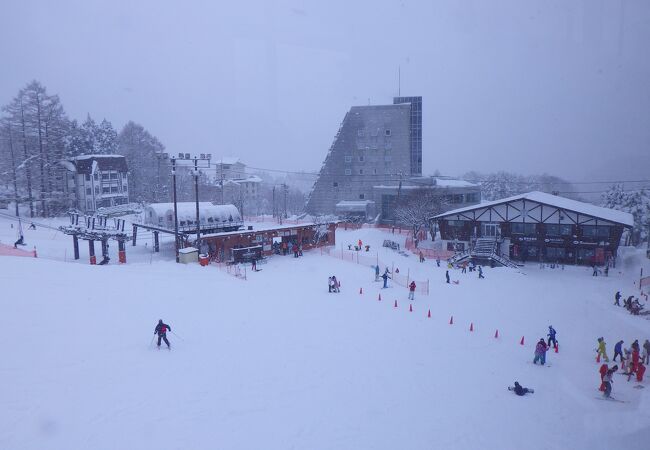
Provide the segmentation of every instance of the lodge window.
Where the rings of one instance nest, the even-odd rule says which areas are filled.
[[[110,187],[103,187],[102,189],[102,193],[105,194],[109,194],[110,192]]]
[[[465,223],[465,221],[457,220],[450,220],[446,222],[449,227],[463,227]]]
[[[102,176],[102,180],[108,180],[109,178],[109,174],[107,173],[102,173],[101,178]]]
[[[90,188],[86,188],[86,195],[90,196],[91,194],[92,196],[92,189]]]
[[[536,233],[536,224],[528,223],[511,223],[511,234],[521,234],[530,235]]]
[[[118,187],[116,186],[112,186],[111,189],[111,193],[118,193],[119,191]]]
[[[603,238],[609,238],[610,234],[609,226],[604,226],[583,225],[581,228],[582,237]]]
[[[365,159],[364,156],[360,156],[358,157],[359,161],[360,162],[364,162]]]
[[[451,202],[455,204],[462,203],[463,203],[463,194],[454,194],[453,196],[452,194]]]
[[[365,134],[364,129],[358,129],[357,134],[359,137],[363,137]]]
[[[97,173],[94,174],[94,179],[97,180],[99,179],[99,174]]]
[[[333,182],[333,187],[338,187],[338,182]]]
[[[566,253],[566,252],[565,248],[561,247],[546,247],[546,258],[550,260],[561,259],[565,257]]]
[[[88,181],[90,181],[90,174],[86,174],[85,176],[85,180]]]
[[[385,132],[385,136],[391,136],[391,131],[390,129],[386,129]]]
[[[479,202],[478,193],[467,193],[469,194],[465,194],[465,200],[467,203],[474,202]]]
[[[596,252],[592,249],[585,249],[581,248],[577,250],[577,256],[579,260],[587,260],[593,258]]]
[[[345,175],[351,175],[351,169],[345,169]]]
[[[359,199],[363,199],[365,198],[365,194],[359,194]]]
[[[347,163],[351,163],[352,161],[352,156],[345,156],[345,162]]]
[[[572,226],[565,224],[546,224],[545,227],[546,231],[546,235],[553,236],[568,236],[572,235]]]
[[[110,173],[110,178],[116,180],[118,179],[118,173],[116,172],[112,172],[114,173]]]

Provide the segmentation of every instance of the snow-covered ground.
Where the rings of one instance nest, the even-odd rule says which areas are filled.
[[[637,293],[633,285],[645,260],[630,252],[608,278],[591,276],[589,268],[567,266],[564,271],[528,266],[521,272],[506,268],[486,269],[484,281],[474,273],[450,272],[459,285],[444,283],[445,268],[380,247],[382,240],[400,237],[371,229],[337,232],[338,247],[361,240],[379,250],[379,259],[432,283],[430,296],[417,296],[409,313],[406,288],[392,287],[382,291],[370,268],[311,251],[301,258],[275,256],[242,281],[212,267],[175,265],[169,242],[154,256],[144,236],[137,247],[127,246],[127,265],[90,266],[84,245],[80,261],[70,265],[72,240],[52,229],[25,230],[29,250],[35,244],[41,258],[0,257],[2,356],[0,360],[0,449],[8,449],[416,449],[566,449],[646,449],[650,423],[650,392],[616,374],[612,395],[629,403],[599,401],[599,376],[595,356],[596,337],[605,336],[611,358],[616,340],[650,339],[650,322],[612,305],[616,289],[627,295]],[[548,324],[557,328],[561,352],[548,354],[549,368],[532,365],[535,341],[546,336]],[[150,342],[159,317],[172,326],[172,351],[158,350]],[[8,221],[0,218],[0,242],[12,243],[16,235]],[[537,392],[520,398],[505,389],[516,380]],[[325,282],[335,274],[343,286],[340,294],[328,294]]]

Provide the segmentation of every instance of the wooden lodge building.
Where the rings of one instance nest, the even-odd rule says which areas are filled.
[[[530,261],[553,262],[590,265],[597,264],[614,263],[623,230],[633,227],[633,218],[631,214],[536,191],[507,198],[449,211],[431,218],[438,223],[442,239],[446,242],[448,249],[458,251],[455,262],[466,258],[488,259],[509,266],[510,260],[523,262]]]

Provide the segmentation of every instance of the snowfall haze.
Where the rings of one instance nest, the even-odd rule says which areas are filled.
[[[253,166],[290,170],[317,171],[345,112],[353,105],[389,103],[398,92],[398,66],[401,70],[401,95],[423,95],[423,172],[457,175],[473,170],[487,172],[503,170],[527,174],[547,172],[572,180],[620,180],[645,178],[650,164],[648,114],[650,103],[650,59],[646,58],[650,32],[650,2],[593,0],[536,2],[527,0],[410,2],[406,1],[255,1],[245,3],[148,1],[45,2],[4,2],[0,41],[0,57],[6,69],[0,71],[0,104],[7,104],[26,82],[35,78],[61,97],[70,117],[82,120],[88,115],[112,121],[118,129],[130,119],[141,123],[163,142],[169,152],[210,152],[216,155],[236,154]]]

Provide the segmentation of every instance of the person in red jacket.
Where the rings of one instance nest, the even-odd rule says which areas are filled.
[[[631,369],[632,371],[636,372],[636,370],[640,360],[640,356],[638,346],[637,344],[637,348],[633,347],[632,354],[632,360]]]
[[[609,369],[607,364],[602,364],[599,370],[599,371],[601,378],[601,384],[599,390],[603,392],[605,391],[605,388],[604,377],[608,370]]]
[[[637,364],[636,377],[638,382],[640,383],[643,381],[643,377],[646,370],[645,366],[644,366],[643,362],[639,362],[638,366]]]
[[[157,334],[158,336],[157,347],[160,348],[161,344],[161,340],[165,340],[164,341],[170,350],[170,344],[166,336],[166,332],[169,331],[171,332],[171,327],[163,322],[162,319],[160,319],[154,331],[154,335]]]
[[[408,297],[410,300],[414,300],[414,294],[416,287],[416,285],[414,281],[411,281],[410,285],[409,286],[409,293]]]

